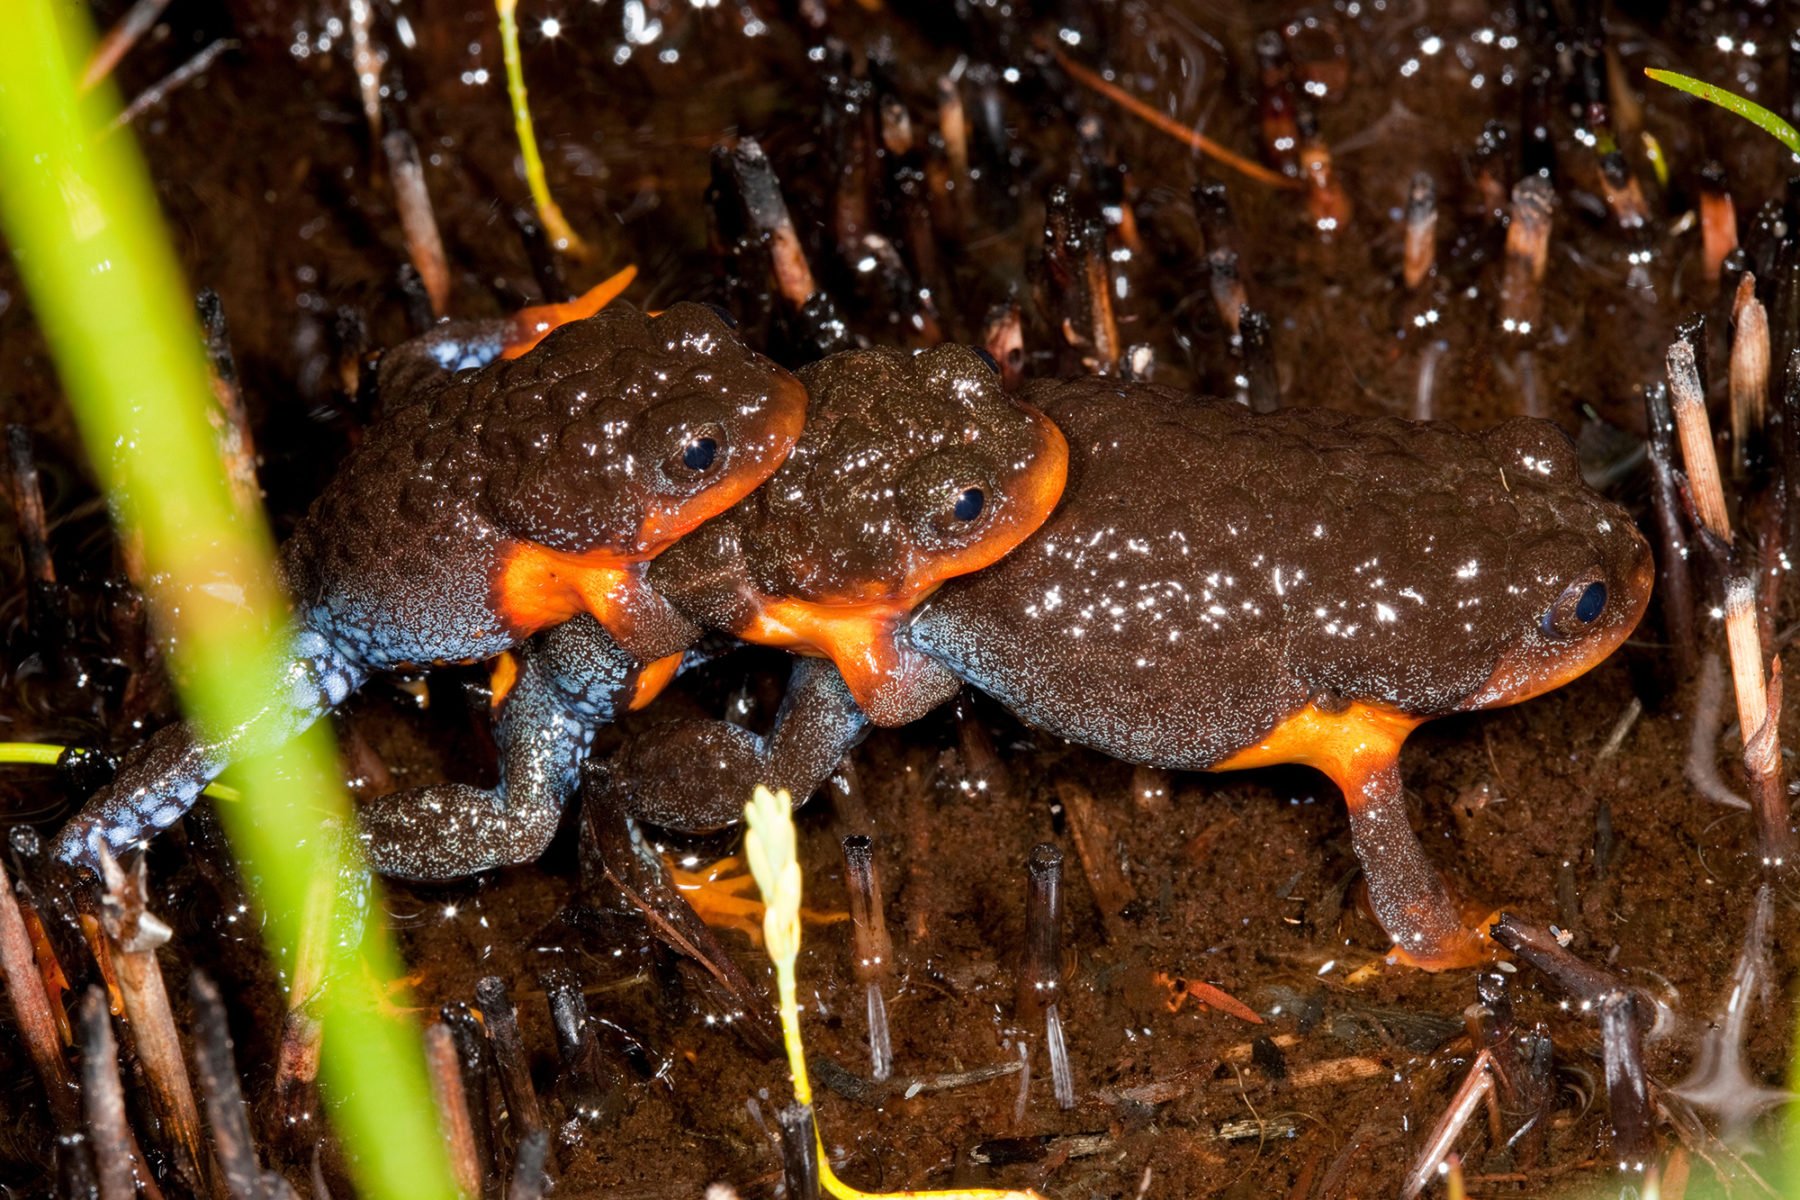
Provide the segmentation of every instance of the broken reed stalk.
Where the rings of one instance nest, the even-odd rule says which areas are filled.
[[[237,1072],[225,1009],[218,989],[204,973],[196,970],[190,979],[190,993],[196,1011],[194,1062],[205,1098],[214,1149],[221,1167],[224,1185],[233,1200],[264,1200],[267,1196]]]
[[[957,79],[952,74],[940,77],[937,84],[939,130],[950,172],[950,181],[959,209],[966,208],[965,195],[970,185],[967,116]]]
[[[1307,201],[1309,217],[1315,231],[1327,238],[1347,230],[1351,212],[1349,200],[1334,170],[1330,150],[1318,131],[1316,118],[1308,105],[1299,110],[1299,158],[1302,176],[1308,183]]]
[[[213,392],[218,404],[218,415],[208,414],[217,432],[221,458],[234,501],[241,513],[260,512],[262,494],[258,478],[255,443],[232,348],[228,326],[222,303],[216,292],[209,288],[201,290],[196,299],[196,309],[204,332]]]
[[[1639,998],[1631,991],[1612,991],[1601,998],[1598,1007],[1602,1034],[1603,1064],[1611,1120],[1614,1152],[1621,1170],[1642,1174],[1654,1153],[1653,1116],[1649,1105],[1647,1074],[1643,1059],[1643,1015]]]
[[[822,1183],[819,1167],[819,1141],[814,1110],[811,1104],[795,1103],[779,1107],[775,1114],[780,1137],[787,1200],[820,1200]]]
[[[747,137],[739,140],[735,147],[722,150],[737,188],[746,219],[751,227],[766,238],[779,292],[794,310],[800,310],[818,289],[772,166],[757,140]]]
[[[481,1165],[455,1038],[448,1026],[440,1021],[432,1024],[425,1032],[426,1058],[433,1098],[458,1191],[468,1197],[480,1196],[484,1174]]]
[[[118,1057],[105,990],[96,984],[88,989],[80,1007],[81,1097],[86,1117],[87,1136],[97,1170],[100,1200],[133,1200],[137,1192],[134,1168],[134,1143],[126,1118],[123,1088],[119,1072]]]
[[[1665,629],[1671,643],[1679,679],[1691,679],[1699,661],[1692,577],[1686,531],[1683,523],[1679,476],[1675,463],[1676,432],[1666,384],[1658,380],[1645,388],[1648,453],[1652,482],[1651,500],[1658,534],[1657,579],[1655,590],[1661,606]]]
[[[573,1120],[596,1129],[610,1124],[622,1109],[624,1081],[602,1052],[578,974],[566,967],[558,966],[544,970],[539,977],[549,1007],[561,1069],[554,1083],[554,1095],[563,1110],[564,1127]]]
[[[466,1002],[458,1001],[444,1005],[440,1010],[441,1023],[448,1030],[457,1053],[465,1107],[469,1115],[477,1177],[484,1179],[496,1173],[499,1156],[495,1149],[497,1142],[489,1099],[491,1071],[491,1052],[485,1032],[472,1007]]]
[[[892,970],[892,942],[885,923],[879,872],[875,863],[871,839],[865,835],[846,836],[842,844],[851,917],[853,970],[865,988],[872,1078],[877,1082],[886,1081],[892,1073],[893,1057],[892,1042],[883,987]]]
[[[1766,311],[1755,295],[1756,278],[1751,272],[1745,272],[1740,279],[1733,306],[1733,334],[1729,368],[1729,389],[1733,474],[1739,481],[1763,454],[1759,444],[1765,428],[1770,367],[1769,329]]]
[[[1209,251],[1206,261],[1209,291],[1221,321],[1231,338],[1240,337],[1242,315],[1248,308],[1247,292],[1241,277],[1240,257],[1236,251],[1226,246]]]
[[[410,259],[420,276],[434,316],[441,317],[447,312],[451,282],[449,266],[424,175],[422,163],[416,141],[406,129],[395,127],[382,136],[381,142],[395,196],[396,208]]]
[[[106,891],[101,898],[101,922],[137,1055],[149,1084],[154,1110],[173,1143],[175,1164],[187,1185],[195,1194],[219,1195],[209,1172],[201,1137],[200,1117],[156,952],[173,937],[171,929],[148,909],[146,864],[140,856],[135,869],[128,875],[102,846],[101,862]]]
[[[1265,414],[1277,411],[1281,405],[1279,380],[1272,341],[1272,324],[1268,315],[1259,309],[1240,309],[1239,327],[1246,385],[1245,390],[1249,406],[1254,412]]]
[[[530,1076],[529,1064],[514,1009],[504,981],[497,976],[488,976],[478,982],[475,991],[476,1000],[489,1035],[508,1111],[511,1115],[520,1156],[524,1156],[526,1142],[532,1133],[545,1131],[546,1122]]]
[[[1503,265],[1500,304],[1501,327],[1507,333],[1530,334],[1541,323],[1542,301],[1541,283],[1546,273],[1548,245],[1554,215],[1555,195],[1553,186],[1542,176],[1531,173],[1514,185]]]
[[[1435,182],[1429,173],[1421,172],[1414,176],[1410,186],[1405,216],[1403,266],[1403,280],[1408,290],[1415,290],[1429,278],[1435,267],[1437,221],[1437,192]]]
[[[166,98],[171,93],[204,73],[221,54],[240,45],[239,41],[220,37],[207,45],[178,67],[136,96],[109,123],[106,129],[109,133],[129,124]]]
[[[95,48],[83,72],[80,87],[85,91],[94,87],[108,76],[124,56],[146,32],[153,28],[170,0],[137,0],[132,6],[107,33]]]
[[[352,44],[352,60],[366,121],[372,140],[381,138],[382,114],[381,75],[386,53],[375,45],[373,34],[373,0],[348,0],[348,13]]]
[[[521,1138],[506,1193],[506,1200],[542,1200],[547,1190],[547,1167],[549,1139],[547,1129],[533,1128]]]
[[[26,587],[26,627],[46,666],[55,671],[63,670],[64,656],[62,652],[70,632],[68,618],[58,588],[32,435],[24,425],[7,425],[7,466],[4,483],[11,503],[25,567]]]
[[[1055,796],[1062,804],[1080,863],[1099,910],[1108,940],[1122,941],[1127,933],[1121,914],[1138,899],[1120,865],[1119,842],[1105,811],[1088,788],[1077,780],[1066,776],[1056,781]],[[1054,901],[1060,905],[1060,894]],[[1060,973],[1059,958],[1056,969]]]
[[[1792,856],[1794,844],[1783,781],[1779,739],[1780,660],[1768,676],[1758,628],[1753,578],[1733,567],[1725,585],[1726,634],[1735,688],[1746,772],[1751,782],[1763,865],[1780,867]],[[1668,350],[1668,376],[1685,466],[1701,522],[1721,547],[1730,548],[1732,536],[1705,406],[1705,396],[1696,361],[1695,342],[1678,338]]]
[[[1763,865],[1782,867],[1794,851],[1783,772],[1778,728],[1782,695],[1782,670],[1778,656],[1765,678],[1754,583],[1748,576],[1738,576],[1727,582],[1725,614],[1727,639],[1739,715],[1745,769],[1751,784],[1751,800],[1757,819]]]
[[[1075,1097],[1060,1008],[1063,992],[1061,939],[1062,883],[1063,854],[1054,844],[1039,843],[1027,857],[1028,889],[1026,908],[1025,953],[1017,984],[1016,1007],[1021,1017],[1028,1020],[1040,1014],[1045,1024],[1045,1044],[1052,1070],[1053,1087],[1058,1106],[1065,1111],[1074,1107]]]
[[[1710,162],[1702,168],[1699,210],[1702,242],[1702,269],[1706,282],[1716,285],[1720,280],[1725,259],[1739,244],[1736,212],[1729,193],[1727,177],[1722,166],[1716,162]]]
[[[78,1130],[80,1123],[71,1078],[63,1057],[57,1022],[34,953],[31,938],[10,878],[0,862],[0,974],[4,977],[6,994],[25,1047],[47,1095],[54,1123],[60,1134]]]
[[[1488,1050],[1481,1049],[1445,1111],[1434,1126],[1417,1161],[1407,1176],[1400,1193],[1401,1200],[1413,1200],[1420,1195],[1432,1178],[1447,1171],[1446,1164],[1456,1141],[1474,1114],[1483,1104],[1491,1102],[1494,1089],[1494,1070],[1492,1057]]]

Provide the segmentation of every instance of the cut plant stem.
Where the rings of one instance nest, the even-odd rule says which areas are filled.
[[[791,815],[792,799],[787,791],[772,792],[759,785],[745,811],[747,828],[743,849],[763,898],[765,948],[777,972],[780,1023],[797,1106],[813,1107],[814,1097],[801,1034],[796,963],[801,937],[802,876],[796,848],[796,835]],[[1035,1192],[980,1189],[891,1193],[865,1193],[836,1178],[824,1153],[822,1139],[815,1129],[814,1140],[822,1188],[840,1200],[898,1200],[901,1196],[947,1200],[1041,1200]]]
[[[506,1200],[542,1200],[547,1191],[546,1169],[549,1143],[548,1132],[541,1127],[532,1129],[522,1137],[506,1192]]]
[[[883,986],[892,971],[892,942],[885,923],[879,872],[875,864],[871,839],[864,834],[846,837],[842,843],[852,924],[853,970],[865,987],[872,1078],[879,1083],[888,1079],[892,1073],[893,1053]]]
[[[107,33],[95,48],[83,72],[80,85],[83,90],[91,89],[111,74],[116,65],[144,34],[154,27],[163,12],[168,6],[170,0],[137,0]]]
[[[509,96],[527,182],[541,221],[558,249],[581,261],[590,257],[590,249],[575,232],[552,197],[547,183],[531,116],[519,49],[516,15],[517,0],[496,0]]]
[[[1682,452],[1683,464],[1690,483],[1694,503],[1703,526],[1727,547],[1731,541],[1731,532],[1705,405],[1705,392],[1696,362],[1695,345],[1686,339],[1678,339],[1670,345],[1666,356],[1672,408]]]
[[[497,976],[488,976],[478,982],[475,991],[476,1000],[490,1038],[508,1111],[511,1115],[520,1156],[524,1157],[526,1140],[534,1133],[542,1132],[547,1126],[531,1079],[528,1060],[514,1010],[504,981]]]
[[[1681,681],[1692,677],[1699,660],[1691,568],[1686,530],[1683,523],[1678,470],[1675,465],[1676,430],[1666,385],[1658,380],[1645,388],[1648,454],[1652,480],[1651,499],[1658,533],[1657,580],[1655,591],[1659,597],[1665,630],[1673,649],[1677,673]]]
[[[786,1196],[789,1200],[819,1200],[821,1193],[821,1142],[818,1135],[814,1110],[810,1104],[795,1103],[778,1108],[776,1116],[782,1150]]]
[[[1061,929],[1063,853],[1056,845],[1040,842],[1027,857],[1028,888],[1025,918],[1025,948],[1017,985],[1016,1007],[1022,1021],[1040,1013],[1045,1024],[1045,1043],[1052,1070],[1053,1091],[1060,1109],[1072,1109],[1075,1099],[1060,1009],[1063,994]]]
[[[24,1044],[47,1095],[53,1120],[59,1132],[73,1132],[81,1125],[54,1013],[37,965],[29,932],[10,878],[0,862],[0,973],[4,978],[7,998]]]
[[[433,1097],[458,1190],[464,1197],[480,1197],[484,1177],[454,1035],[445,1023],[435,1022],[425,1032],[426,1057]]]
[[[81,1098],[86,1117],[87,1133],[98,1174],[100,1200],[133,1200],[137,1192],[134,1168],[134,1142],[127,1121],[114,1034],[105,990],[97,985],[89,987],[80,1008]]]
[[[1702,169],[1699,204],[1702,245],[1702,267],[1707,283],[1716,284],[1720,280],[1725,259],[1738,245],[1737,218],[1723,167],[1716,162],[1710,162]]]
[[[1641,1174],[1648,1166],[1655,1147],[1643,1054],[1642,1010],[1637,996],[1629,991],[1613,991],[1604,996],[1598,1005],[1602,1035],[1603,1062],[1613,1133],[1613,1148],[1621,1170]]]
[[[1413,1168],[1408,1174],[1400,1192],[1401,1200],[1415,1200],[1433,1178],[1446,1171],[1446,1164],[1461,1133],[1479,1108],[1490,1101],[1494,1087],[1494,1068],[1490,1051],[1481,1049],[1445,1111],[1434,1126]]]
[[[203,973],[196,971],[190,979],[190,993],[195,1007],[195,1066],[200,1079],[215,1149],[227,1192],[236,1200],[264,1200],[267,1194],[255,1149],[235,1062],[225,1009],[217,987]]]
[[[1435,266],[1437,219],[1437,194],[1435,182],[1430,174],[1421,172],[1415,175],[1410,186],[1405,217],[1403,267],[1403,280],[1408,290],[1416,290],[1432,273]]]
[[[1504,256],[1500,301],[1501,328],[1508,333],[1529,334],[1541,323],[1542,295],[1541,284],[1546,271],[1548,246],[1554,212],[1555,192],[1548,180],[1532,173],[1514,185]]]
[[[156,953],[173,935],[169,927],[148,910],[146,863],[141,856],[129,876],[102,846],[101,859],[105,891],[101,899],[101,922],[138,1058],[143,1065],[155,1111],[173,1143],[175,1162],[188,1187],[197,1194],[218,1194],[211,1186],[202,1143],[200,1118]]]
[[[393,128],[381,137],[381,143],[395,195],[396,206],[409,256],[422,281],[434,316],[441,318],[447,312],[451,282],[448,262],[426,182],[418,147],[411,133],[402,128]]]
[[[1751,466],[1767,452],[1760,446],[1765,428],[1770,367],[1769,329],[1765,308],[1755,296],[1756,278],[1751,272],[1745,272],[1740,279],[1733,306],[1733,332],[1729,369],[1729,389],[1733,471],[1734,477],[1742,481]]]
[[[1793,845],[1779,740],[1779,722],[1782,693],[1781,659],[1775,659],[1768,677],[1764,675],[1764,659],[1758,627],[1754,580],[1746,575],[1727,580],[1725,612],[1726,630],[1742,736],[1745,771],[1750,781],[1752,805],[1757,819],[1764,866],[1781,868],[1792,855]]]

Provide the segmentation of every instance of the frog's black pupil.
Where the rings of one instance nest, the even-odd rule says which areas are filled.
[[[983,347],[973,347],[975,354],[996,374],[1000,373],[999,364],[991,353]]]
[[[956,518],[967,523],[974,520],[981,514],[985,500],[983,490],[972,487],[964,490],[958,497],[953,510]]]
[[[1601,613],[1607,600],[1607,590],[1603,582],[1593,582],[1584,590],[1575,608],[1575,617],[1584,624],[1592,623]]]
[[[695,471],[704,471],[713,465],[717,451],[717,442],[709,437],[701,437],[689,442],[683,453],[683,462],[686,467]]]

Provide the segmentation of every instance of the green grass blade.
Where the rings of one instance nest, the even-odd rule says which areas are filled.
[[[1662,69],[1646,68],[1645,73],[1649,78],[1723,108],[1749,121],[1779,140],[1796,156],[1800,156],[1800,133],[1789,123],[1773,112],[1747,99],[1719,87],[1679,73]]]
[[[79,95],[74,81],[92,40],[80,7],[57,0],[20,0],[8,7],[0,48],[0,219],[92,461],[123,520],[141,537],[147,567],[155,578],[220,585],[189,592],[164,629],[175,637],[175,668],[187,714],[204,729],[235,728],[272,693],[279,677],[284,603],[275,582],[269,535],[260,519],[235,509],[205,412],[211,390],[192,307],[145,171],[129,132],[102,133],[117,106],[110,87]],[[455,1195],[429,1096],[418,1030],[377,1012],[358,949],[332,940],[332,979],[317,1009],[328,1032],[321,1077],[364,1196],[437,1198]],[[291,971],[308,889],[321,872],[335,872],[338,839],[323,835],[321,810],[348,829],[351,816],[322,727],[280,751],[241,764],[235,772],[251,802],[220,809],[247,879],[255,885],[271,951]],[[396,977],[400,966],[383,930],[376,929],[359,950],[376,979]]]

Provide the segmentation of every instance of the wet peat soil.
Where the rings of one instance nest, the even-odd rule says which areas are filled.
[[[1722,163],[1746,239],[1758,207],[1783,195],[1779,147],[1744,124],[1642,82],[1640,67],[1665,64],[1787,106],[1800,84],[1773,6],[1616,5],[1596,41],[1571,14],[1483,4],[1126,4],[1111,8],[853,4],[781,5],[609,2],[526,8],[525,61],[554,190],[597,255],[561,265],[574,288],[637,262],[636,304],[710,298],[739,311],[748,337],[793,363],[803,343],[755,269],[728,270],[708,243],[709,149],[734,134],[761,138],[782,178],[813,267],[858,336],[918,345],[911,294],[840,232],[862,218],[937,286],[942,336],[974,340],[993,305],[1021,301],[1030,375],[1082,370],[1040,266],[1047,193],[1058,183],[1098,214],[1120,190],[1131,221],[1107,232],[1121,342],[1151,348],[1154,379],[1230,392],[1243,369],[1212,299],[1208,251],[1235,247],[1250,302],[1269,314],[1283,400],[1479,425],[1529,410],[1579,433],[1588,465],[1649,526],[1642,399],[1682,318],[1709,314],[1718,401],[1731,287],[1705,281],[1696,209],[1703,164]],[[863,1186],[1032,1185],[1053,1196],[1392,1196],[1470,1064],[1475,973],[1355,972],[1379,959],[1337,796],[1302,769],[1219,777],[1145,773],[1036,734],[973,695],[909,729],[875,733],[800,818],[811,908],[846,908],[840,838],[873,836],[899,963],[887,991],[898,1077],[924,1080],[1032,1059],[1026,1095],[1016,1074],[859,1100],[825,1092],[819,1118],[839,1172]],[[221,36],[237,44],[135,122],[191,281],[223,297],[278,530],[292,525],[368,416],[340,386],[352,312],[378,347],[409,333],[401,228],[358,95],[341,8],[279,0],[182,3],[119,66],[120,90],[133,96]],[[1707,803],[1683,780],[1694,689],[1676,677],[1656,607],[1635,640],[1588,677],[1525,707],[1426,726],[1403,762],[1417,828],[1459,887],[1569,934],[1571,950],[1664,1000],[1675,1017],[1646,1053],[1657,1092],[1686,1078],[1726,994],[1759,880],[1749,814]],[[559,1195],[697,1196],[710,1181],[774,1195],[782,1174],[771,1114],[788,1098],[784,1066],[750,1047],[697,971],[657,949],[618,895],[582,883],[572,828],[542,863],[453,888],[390,888],[384,911],[414,969],[409,1001],[430,1014],[496,974],[510,985],[554,1120],[563,1112],[541,972],[559,964],[579,973],[607,1049],[629,1065],[621,1111],[604,1122],[565,1125],[554,1152]],[[0,259],[0,363],[7,413],[36,436],[76,671],[58,678],[30,629],[19,557],[6,547],[0,736],[126,748],[173,714],[166,689],[145,672],[105,523],[15,271]],[[546,283],[512,214],[523,203],[491,6],[478,0],[375,6],[394,121],[416,136],[452,269],[451,310],[481,316],[542,299]],[[164,964],[178,982],[197,964],[224,983],[261,1144],[303,1186],[313,1134],[279,1128],[270,1092],[281,1001],[205,808],[152,852],[153,895],[177,933]],[[1471,1195],[1614,1194],[1637,1178],[1616,1173],[1595,1021],[1524,966],[1509,982],[1516,1022],[1553,1040],[1552,1099],[1537,1139],[1499,1147],[1479,1115],[1460,1142]],[[493,771],[480,671],[372,683],[337,720],[359,793]],[[1257,35],[1277,31],[1348,208],[1328,230],[1310,192],[1269,188],[1199,156],[1046,65],[1049,44],[1253,158],[1262,144]],[[823,115],[869,77],[905,103],[921,145],[938,129],[938,81],[960,61],[973,176],[935,224],[939,266],[924,269],[888,159]],[[1043,1049],[1013,1016],[1029,848],[1045,840],[1067,851],[1067,1022],[1076,1106],[1058,1110]],[[811,1054],[866,1076],[864,1004],[842,923],[811,926],[800,964]],[[1550,170],[1557,198],[1537,321],[1527,334],[1501,329],[1505,195],[1525,170]],[[19,1196],[51,1192],[50,1131],[18,1040],[0,1034],[0,1180]],[[658,718],[742,703],[755,721],[771,716],[782,676],[778,658],[740,654],[683,685],[607,740],[654,735]],[[1606,70],[1593,45],[1616,57],[1634,102],[1612,106],[1648,219],[1627,231],[1609,210],[1581,96]],[[1782,1078],[1793,1024],[1794,889],[1777,883],[1770,998],[1749,1020],[1744,1068],[1764,1085]],[[87,782],[8,768],[0,800],[14,829],[53,830]],[[1401,284],[1403,213],[1417,172],[1438,188],[1437,270],[1414,292]],[[1260,1027],[1192,1000],[1176,1008],[1158,974],[1213,984],[1264,1015]],[[1734,1161],[1718,1144],[1662,1124],[1655,1159],[1691,1151],[1696,1183]],[[1205,179],[1226,184],[1233,223],[1203,236],[1191,189]],[[741,932],[719,935],[754,980],[770,975]],[[1737,732],[1728,715],[1715,754],[1736,787]],[[1650,130],[1672,170],[1661,187],[1640,150]],[[734,848],[725,835],[670,850],[704,860]],[[40,875],[29,837],[13,836],[11,867]],[[1095,797],[1085,826],[1065,805],[1071,782]],[[942,142],[917,160],[941,199]],[[1124,882],[1098,900],[1089,875],[1104,863]],[[842,208],[866,165],[867,213]]]

